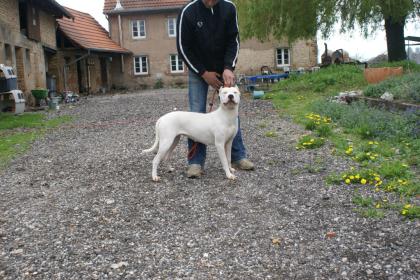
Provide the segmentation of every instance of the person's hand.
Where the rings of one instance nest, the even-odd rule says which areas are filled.
[[[229,69],[225,69],[223,73],[224,86],[227,87],[233,87],[235,84],[235,77],[234,73],[230,70]]]
[[[223,86],[223,83],[219,80],[220,76],[221,75],[215,72],[211,72],[205,71],[202,76],[202,77],[206,82],[209,85],[218,90],[219,88]]]

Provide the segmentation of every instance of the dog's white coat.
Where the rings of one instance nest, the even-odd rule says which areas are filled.
[[[168,160],[179,141],[181,135],[184,135],[193,140],[208,145],[215,145],[224,170],[228,179],[236,180],[236,176],[232,173],[234,170],[231,166],[231,154],[232,142],[238,130],[238,108],[240,100],[240,93],[237,87],[228,87],[219,89],[220,105],[218,109],[210,113],[199,113],[180,111],[173,112],[166,114],[159,119],[156,124],[156,138],[153,146],[149,149],[141,151],[143,153],[158,152],[153,160],[152,178],[155,182],[161,180],[157,175],[157,168],[162,159]]]

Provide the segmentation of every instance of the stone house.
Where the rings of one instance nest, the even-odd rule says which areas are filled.
[[[50,65],[52,61],[57,53],[56,40],[56,19],[66,17],[71,19],[71,14],[67,11],[54,0],[0,0],[0,63],[12,66],[17,74],[18,86],[25,94],[29,102],[31,102],[29,93],[32,89],[40,87],[47,88],[47,76],[50,70]]]
[[[72,15],[71,19],[66,18],[58,19],[57,39],[58,53],[55,57],[52,73],[56,76],[57,90],[61,92],[69,90],[74,92],[87,94],[92,93],[105,92],[111,89],[112,85],[111,80],[111,69],[121,69],[121,57],[131,52],[122,48],[115,42],[110,39],[108,33],[91,15],[69,8],[64,8]]]
[[[119,69],[113,69],[113,83],[117,86],[126,86],[130,88],[139,88],[155,86],[162,82],[166,86],[170,86],[185,83],[187,79],[187,68],[178,56],[176,45],[176,19],[182,7],[191,1],[187,0],[144,0],[140,1],[130,0],[105,0],[103,13],[108,17],[110,35],[113,40],[132,52],[132,56],[125,56],[123,61],[124,67]],[[261,74],[261,66],[267,66],[274,72],[280,72],[287,68],[293,69],[302,68],[311,68],[317,64],[317,45],[316,40],[301,40],[289,45],[286,40],[282,41],[273,40],[263,43],[254,39],[242,41],[236,71],[236,75]]]

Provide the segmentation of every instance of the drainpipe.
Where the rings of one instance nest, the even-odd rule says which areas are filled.
[[[121,16],[122,15],[118,14],[118,20],[119,36],[119,43],[122,48],[123,46],[122,31]],[[125,55],[121,54],[121,72],[124,73],[124,56]]]

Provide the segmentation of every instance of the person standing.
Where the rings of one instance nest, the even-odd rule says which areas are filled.
[[[223,86],[230,87],[235,86],[235,76],[233,72],[237,62],[239,51],[239,35],[236,6],[229,0],[194,0],[187,4],[181,11],[177,20],[177,46],[178,52],[189,69],[188,78],[188,94],[190,111],[204,113],[206,112],[207,95],[209,86],[218,89]],[[248,160],[239,124],[238,132],[233,141],[232,148],[232,167],[244,170],[254,170],[254,164]],[[201,177],[206,156],[206,146],[198,142],[192,156],[188,160],[187,177],[192,178]],[[191,152],[194,142],[188,138],[188,147]]]

